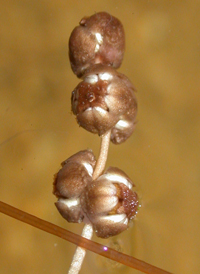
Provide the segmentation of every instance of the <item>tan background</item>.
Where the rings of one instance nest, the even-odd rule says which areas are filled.
[[[135,0],[117,1],[65,0],[47,1],[9,0],[1,2],[0,21],[0,160],[0,199],[27,212],[81,234],[82,225],[69,224],[58,214],[54,205],[55,198],[52,194],[52,176],[59,168],[60,162],[82,149],[91,148],[98,155],[100,140],[98,136],[89,133],[78,127],[74,117],[70,112],[70,100],[71,92],[79,82],[71,71],[67,54],[68,50],[68,39],[72,30],[83,16],[99,11],[107,11],[122,20],[126,33],[126,51],[123,64],[120,71],[129,77],[136,87],[139,106],[138,123],[134,134],[127,142],[119,146],[111,145],[107,165],[117,166],[126,172],[136,184],[140,195],[142,207],[132,228],[117,238],[123,251],[138,258],[177,274],[199,273],[200,265],[200,166],[200,74],[200,2],[196,0],[186,1],[181,0],[173,1],[167,0],[159,1]],[[0,238],[1,244],[0,273],[67,273],[75,246],[1,214],[0,219]],[[88,252],[82,273],[111,273],[110,267],[106,270],[104,261]],[[114,268],[113,273],[140,273],[130,268]]]

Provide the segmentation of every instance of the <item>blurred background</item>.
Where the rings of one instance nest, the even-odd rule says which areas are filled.
[[[141,207],[134,223],[128,231],[110,240],[93,239],[104,244],[109,244],[128,254],[173,273],[199,273],[200,265],[200,201],[200,62],[200,2],[196,0],[159,1],[135,0],[120,1],[116,0],[54,1],[9,0],[1,2],[0,22],[0,200],[77,233],[81,233],[83,225],[69,224],[59,215],[54,205],[56,199],[52,194],[53,175],[59,170],[61,162],[80,150],[91,148],[97,157],[99,152],[100,138],[80,128],[71,112],[70,98],[72,91],[80,81],[71,71],[68,56],[68,40],[71,32],[83,16],[90,15],[100,11],[106,11],[117,17],[123,23],[126,34],[126,50],[123,63],[119,71],[125,74],[134,84],[137,89],[137,95],[139,108],[136,131],[125,143],[117,146],[111,143],[107,166],[117,166],[129,175],[137,187],[141,202]],[[0,214],[0,239],[1,243],[0,262],[0,274],[18,273],[67,273],[76,246],[2,214]],[[142,273],[132,269],[110,262],[88,251],[81,273]]]

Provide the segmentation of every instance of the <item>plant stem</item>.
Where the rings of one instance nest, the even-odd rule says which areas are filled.
[[[70,270],[69,268],[68,274],[75,274],[79,273],[80,270],[86,253],[86,249],[82,248],[78,246],[74,254],[71,265],[70,266]],[[83,229],[82,234],[81,236],[85,238],[90,240],[92,237],[93,233],[93,229],[91,224],[85,224],[84,228]]]
[[[102,137],[100,151],[100,152],[95,168],[93,175],[93,180],[95,180],[100,176],[104,169],[106,164],[108,152],[110,140],[111,130],[107,131]]]
[[[97,179],[100,176],[104,169],[106,164],[110,140],[111,130],[108,130],[102,137],[101,143],[99,156],[94,170],[93,177],[92,175],[93,180]],[[77,247],[72,260],[68,274],[78,274],[81,268],[86,252],[85,248]],[[92,238],[93,232],[93,228],[91,224],[85,224],[85,225],[82,232],[82,237],[86,238],[90,240]]]

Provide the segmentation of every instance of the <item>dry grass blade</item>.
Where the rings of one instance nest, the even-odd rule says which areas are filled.
[[[86,239],[78,235],[64,229],[49,222],[43,220],[25,212],[0,201],[0,212],[1,212],[9,216],[26,223],[35,227],[64,239],[74,244],[89,250],[100,255],[121,263],[128,266],[141,271],[141,272],[149,274],[171,274],[166,271],[151,265],[135,258],[119,252],[110,248],[108,248],[102,245]]]

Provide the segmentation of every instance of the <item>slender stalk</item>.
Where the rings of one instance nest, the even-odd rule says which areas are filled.
[[[94,170],[93,177],[92,175],[94,181],[96,179],[100,176],[104,169],[106,164],[110,140],[111,130],[108,130],[102,137],[101,143],[99,156]],[[77,247],[72,260],[68,274],[78,274],[81,268],[86,252],[85,248]],[[86,238],[90,240],[92,238],[93,232],[93,228],[91,224],[85,224],[85,225],[82,232],[82,237]]]
[[[79,273],[80,270],[86,253],[86,249],[83,248],[78,246],[76,249],[70,268],[68,272],[68,274],[74,274]],[[93,229],[91,224],[85,224],[84,228],[83,229],[82,234],[81,236],[85,238],[90,240],[92,237],[93,233]]]
[[[107,131],[102,137],[100,151],[100,152],[95,168],[93,175],[93,180],[97,179],[100,176],[104,169],[106,164],[108,153],[109,146],[110,140],[111,130]]]
[[[130,267],[141,271],[148,274],[171,274],[171,273],[156,267],[145,262],[107,247],[95,242],[86,239],[81,236],[60,227],[30,214],[16,208],[5,203],[0,201],[0,212],[18,220],[37,228],[51,234],[61,238],[74,244],[80,246],[85,249],[87,249],[95,253],[105,257],[123,264]]]

